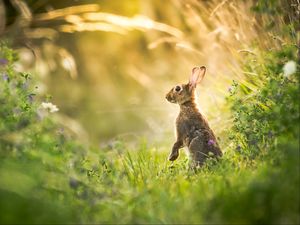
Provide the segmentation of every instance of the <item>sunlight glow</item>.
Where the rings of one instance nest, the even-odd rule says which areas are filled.
[[[76,15],[69,15],[65,17],[65,20],[70,23],[72,23],[72,26],[66,25],[62,25],[62,31],[70,32],[75,31],[94,31],[99,30],[115,32],[123,34],[125,30],[130,31],[135,29],[143,31],[148,30],[154,30],[161,31],[176,37],[182,37],[183,33],[178,29],[163,23],[160,23],[152,20],[145,16],[137,15],[131,18],[108,13],[96,12],[98,13],[85,13],[80,16]]]

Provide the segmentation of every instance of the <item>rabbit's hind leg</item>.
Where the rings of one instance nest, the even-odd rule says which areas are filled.
[[[196,136],[198,137],[193,138],[190,143],[188,148],[189,150],[191,162],[191,166],[194,167],[201,167],[206,159],[208,158],[208,151],[207,151],[205,143],[203,141],[200,136]]]

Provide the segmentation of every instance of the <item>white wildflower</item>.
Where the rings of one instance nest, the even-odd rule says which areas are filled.
[[[289,77],[296,72],[297,67],[296,62],[291,60],[292,61],[288,61],[283,67],[283,70],[284,76],[288,78]]]
[[[42,102],[41,105],[42,108],[47,110],[51,113],[53,113],[59,111],[58,107],[55,105],[49,102]]]

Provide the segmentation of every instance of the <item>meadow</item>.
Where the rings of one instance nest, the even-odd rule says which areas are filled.
[[[115,72],[111,79],[103,75],[100,80],[94,77],[92,70],[103,71],[104,66],[90,68],[85,78],[80,78],[81,71],[87,67],[68,67],[68,76],[51,75],[51,71],[27,69],[23,56],[24,51],[8,36],[1,38],[0,55],[0,224],[63,224],[67,223],[88,224],[300,224],[299,113],[299,21],[295,20],[299,14],[296,1],[266,1],[248,2],[230,1],[203,3],[188,1],[182,21],[173,22],[173,27],[187,21],[186,29],[171,29],[172,10],[166,11],[161,21],[154,24],[156,30],[162,30],[172,36],[165,39],[158,38],[154,43],[149,35],[141,38],[135,29],[145,32],[145,27],[124,17],[120,18],[123,23],[119,26],[115,17],[104,17],[111,26],[104,27],[112,32],[120,33],[133,32],[131,39],[125,39],[127,44],[142,39],[138,48],[143,49],[147,38],[151,39],[149,49],[157,49],[151,54],[141,50],[143,57],[125,58],[135,52],[128,53],[114,35],[110,36],[116,43],[116,47],[107,55],[121,51],[115,62],[110,58],[99,59],[106,66],[121,61],[120,68],[109,70]],[[209,159],[202,168],[193,171],[189,167],[187,158],[183,152],[175,162],[169,162],[167,158],[174,138],[172,133],[173,119],[177,112],[165,102],[167,110],[141,112],[143,104],[153,101],[160,105],[167,89],[173,82],[182,81],[182,71],[199,61],[196,55],[209,66],[217,74],[201,87],[199,102],[220,140],[223,156],[220,160]],[[198,35],[207,45],[209,37],[197,33],[197,18],[203,18],[202,23],[208,26],[230,24],[232,30],[243,30],[240,43],[230,37],[213,42],[216,48],[211,49],[199,46]],[[71,23],[62,25],[62,32],[68,32],[75,36],[80,32],[74,21],[79,18],[69,16],[63,19]],[[42,21],[52,21],[58,16],[70,11],[53,11],[56,13],[38,14],[35,19],[36,27]],[[45,51],[45,43],[33,42],[44,57],[37,58],[38,62],[51,62],[51,50]],[[150,78],[129,64],[135,58],[145,70],[157,75]],[[160,0],[151,3],[145,0],[144,5],[163,10],[163,5]],[[73,89],[73,101],[82,106],[77,111],[71,106],[71,95],[63,95]],[[174,42],[179,48],[192,49],[188,54],[174,53]],[[161,63],[155,60],[160,55],[159,61],[168,56],[169,67],[157,67]],[[134,104],[118,100],[123,93],[126,100],[137,94]],[[88,17],[71,11],[77,16],[98,20],[100,14]],[[209,97],[210,89],[218,93],[214,102]],[[252,26],[243,23],[255,17],[256,25]],[[138,85],[127,78],[128,74],[134,75]],[[178,72],[174,67],[175,63],[184,62],[184,58],[190,58],[178,67]],[[81,43],[89,38],[84,34],[77,41]],[[198,55],[200,51],[210,55],[209,59]],[[136,8],[123,4],[129,13]],[[206,13],[215,19],[204,21]],[[156,68],[142,61],[156,62]],[[182,1],[174,1],[173,7],[181,5]],[[62,50],[72,63],[73,57]],[[114,3],[106,3],[112,9],[116,9]],[[235,7],[239,7],[245,14],[241,15]],[[40,91],[43,83],[48,91]],[[161,76],[166,70],[170,70],[169,75]],[[101,99],[95,105],[95,95]],[[37,6],[29,0],[29,7]],[[132,105],[137,110],[128,110]],[[100,88],[99,92],[88,92]],[[162,50],[157,46],[165,44]],[[153,80],[158,83],[153,88]],[[107,42],[105,34],[102,41]],[[62,39],[60,44],[67,45]],[[18,70],[21,64],[24,70]],[[120,81],[119,85],[114,85],[116,81]],[[112,95],[103,95],[110,91]],[[42,71],[48,74],[41,76]],[[123,113],[120,117],[117,110]],[[95,113],[99,108],[103,111]],[[88,43],[87,48],[92,51]]]

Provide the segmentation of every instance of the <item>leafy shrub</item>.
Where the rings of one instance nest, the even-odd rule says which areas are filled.
[[[267,53],[263,53],[259,56],[250,56],[246,62],[253,62],[255,58],[256,63],[249,64],[245,65],[245,69],[250,75],[246,78],[252,83],[251,88],[243,83],[238,84],[234,83],[231,95],[227,100],[231,103],[234,119],[234,124],[231,139],[235,142],[236,150],[248,157],[255,157],[262,154],[272,153],[265,151],[272,151],[281,136],[285,136],[289,139],[285,141],[294,143],[298,141],[299,127],[295,125],[299,123],[299,92],[298,88],[299,78],[299,73],[295,72],[288,77],[284,75],[283,68],[285,63],[292,60],[294,63],[297,59],[296,50],[296,46],[286,46],[281,50]]]
[[[9,223],[56,222],[60,222],[63,220],[74,221],[76,217],[66,205],[67,190],[71,189],[68,182],[70,178],[71,174],[79,174],[73,164],[79,163],[85,152],[81,146],[72,141],[68,140],[66,130],[65,133],[62,126],[53,122],[49,110],[42,109],[36,94],[34,85],[30,74],[16,72],[14,68],[14,63],[17,59],[17,55],[4,43],[1,43],[0,50],[1,57],[0,74],[1,78],[0,85],[0,100],[1,104],[0,111],[0,159],[1,163],[0,170],[0,187],[1,202],[0,207],[1,215],[0,219],[2,223]]]
[[[234,123],[230,137],[234,144],[233,148],[240,159],[250,162],[254,168],[258,168],[256,177],[248,186],[244,192],[240,194],[238,199],[234,197],[236,194],[229,194],[226,198],[233,200],[225,203],[218,213],[222,215],[222,219],[232,223],[237,221],[244,223],[251,221],[253,223],[299,223],[299,120],[299,101],[300,97],[299,88],[299,72],[296,71],[297,49],[295,45],[285,45],[282,49],[265,52],[261,52],[260,55],[251,56],[246,60],[246,64],[244,70],[248,72],[247,82],[253,84],[248,86],[243,83],[234,82],[232,90],[228,100],[231,105],[234,118]],[[294,67],[293,71],[284,71],[283,69],[288,62],[293,62]],[[217,202],[223,197],[217,196],[216,200]],[[231,211],[232,207],[236,209]]]

